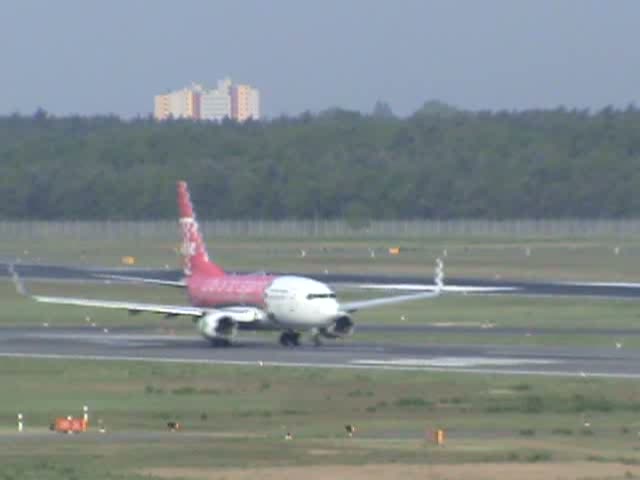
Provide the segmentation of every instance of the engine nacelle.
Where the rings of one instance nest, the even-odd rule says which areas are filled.
[[[355,325],[351,317],[345,314],[341,316],[332,324],[321,331],[324,336],[330,338],[336,338],[348,336],[352,334],[355,329]]]
[[[200,318],[197,323],[198,330],[203,336],[209,340],[215,340],[220,339],[225,340],[229,340],[234,337],[237,332],[237,323],[227,313],[210,313]]]

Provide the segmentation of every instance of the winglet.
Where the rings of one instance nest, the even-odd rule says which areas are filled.
[[[8,270],[11,275],[14,284],[17,292],[21,295],[30,296],[28,291],[15,269],[14,264],[8,264]]]
[[[441,292],[444,286],[444,266],[443,261],[438,257],[436,261],[436,266],[434,274],[434,280],[436,287],[436,292]]]

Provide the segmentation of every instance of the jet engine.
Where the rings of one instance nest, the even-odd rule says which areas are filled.
[[[209,313],[198,320],[197,325],[198,331],[207,339],[215,343],[216,342],[221,341],[228,344],[235,335],[237,331],[237,323],[226,313]]]
[[[332,338],[336,338],[348,336],[352,334],[355,328],[355,324],[350,316],[345,314],[341,316],[332,324],[325,328],[320,331],[325,337]]]

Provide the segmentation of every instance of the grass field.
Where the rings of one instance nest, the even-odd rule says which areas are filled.
[[[541,463],[568,473],[591,473],[589,478],[613,478],[639,474],[640,387],[636,383],[588,379],[556,380],[552,379],[438,374],[333,371],[329,370],[153,364],[123,362],[110,363],[3,359],[0,363],[0,432],[0,478],[151,478],[220,478],[220,468],[228,479],[240,474],[239,467],[257,469],[279,467],[284,478],[295,478],[296,467],[308,465],[328,472],[357,475],[354,466],[383,465],[368,478],[403,478],[392,466],[424,465],[416,471],[424,478],[488,478],[487,469],[500,477],[500,463],[514,472]],[[93,432],[72,437],[45,431],[48,424],[56,416],[79,415],[84,404],[89,406]],[[445,473],[430,477],[427,465],[478,464],[482,466],[450,477]],[[429,432],[438,427],[447,429],[448,437],[445,447],[432,445]],[[16,412],[25,414],[26,430],[22,435],[14,434]],[[180,421],[183,431],[166,432],[166,421]],[[346,438],[344,425],[350,423],[359,428],[353,438]],[[107,426],[107,434],[94,433],[98,418]],[[293,433],[293,441],[283,440],[286,432]]]
[[[509,279],[634,281],[640,279],[640,239],[597,239],[535,240],[442,238],[419,240],[368,240],[248,239],[210,238],[208,243],[211,256],[228,269],[309,272],[407,274],[431,277],[435,258],[442,257],[445,262],[447,275],[460,277],[497,278]],[[179,238],[176,232],[175,241],[153,237],[138,241],[85,240],[61,237],[17,242],[0,239],[0,256],[9,259],[21,258],[23,262],[68,263],[82,265],[121,266],[122,256],[134,256],[138,266],[160,268],[177,268],[179,264],[177,253]],[[400,247],[400,255],[389,255],[388,248],[393,246]]]
[[[209,243],[211,254],[228,269],[281,271],[404,274],[431,276],[435,258],[443,257],[447,276],[514,279],[632,281],[640,280],[640,239],[616,240],[534,240],[442,238],[430,240],[304,240],[300,239],[236,240],[212,238]],[[640,313],[634,301],[564,298],[547,298],[448,296],[433,301],[421,302],[363,312],[356,316],[357,323],[385,323],[394,322],[419,323],[488,324],[507,327],[576,329],[576,334],[503,336],[461,336],[448,333],[419,337],[399,334],[384,338],[397,341],[528,344],[610,346],[621,342],[628,348],[640,346],[640,337],[611,338],[580,334],[579,329],[585,327],[616,328],[634,328],[640,324]],[[52,263],[64,261],[83,264],[117,265],[124,254],[136,257],[139,266],[176,268],[179,263],[176,251],[177,243],[151,238],[142,243],[131,242],[62,241],[55,238],[45,242],[6,244],[4,250],[15,256],[28,251],[28,259]],[[0,298],[7,307],[0,316],[0,323],[15,323],[83,324],[88,315],[92,321],[107,325],[124,324],[158,325],[173,330],[190,331],[191,325],[183,320],[159,321],[157,317],[143,315],[132,318],[120,313],[31,305],[14,295],[10,286],[0,285]],[[32,284],[32,290],[47,294],[89,296],[100,298],[182,303],[186,300],[182,292],[175,290],[112,285],[60,285]],[[399,255],[388,255],[387,248],[394,245],[402,247]],[[340,298],[353,298],[359,294],[342,290]],[[357,337],[374,341],[377,336],[365,335]],[[371,258],[370,248],[377,253]]]
[[[587,378],[562,379],[433,373],[299,369],[134,363],[0,359],[0,479],[100,479],[183,478],[205,479],[284,478],[418,478],[422,479],[565,478],[614,479],[640,477],[640,386],[636,382]],[[640,240],[542,242],[448,239],[431,242],[282,240],[233,242],[212,240],[210,251],[229,269],[431,275],[434,258],[444,256],[447,275],[491,278],[629,281],[640,280]],[[612,348],[619,341],[627,348],[640,348],[640,337],[582,335],[579,328],[640,328],[640,311],[635,301],[495,296],[444,296],[438,299],[362,312],[356,316],[356,323],[452,324],[576,330],[571,334],[530,335],[388,334],[358,333],[346,343],[358,340],[430,344],[457,343],[580,345]],[[54,239],[46,242],[0,243],[4,258],[22,257],[25,262],[119,265],[121,256],[134,255],[141,266],[176,268],[178,261],[172,242],[85,242]],[[9,281],[0,282],[0,325],[62,326],[95,324],[99,327],[137,325],[193,335],[193,327],[188,319],[165,320],[151,315],[128,316],[124,313],[38,304],[18,295]],[[185,304],[184,291],[172,289],[100,283],[29,281],[28,286],[35,293]],[[52,418],[80,413],[84,404],[89,405],[93,421],[100,417],[107,427],[107,434],[57,435],[45,430]],[[446,445],[440,448],[425,439],[425,432],[443,426],[449,435]],[[27,432],[15,434],[16,413],[25,413]],[[185,430],[169,434],[165,427],[169,420],[181,421]],[[354,438],[346,438],[343,426],[351,422],[359,427]],[[387,246],[401,246],[398,257],[386,254]],[[287,430],[293,432],[294,440],[283,440]],[[357,294],[348,290],[341,298],[354,298]]]
[[[451,294],[439,298],[360,312],[355,315],[356,325],[371,324],[489,326],[482,335],[465,335],[446,331],[426,334],[414,333],[393,333],[377,334],[356,331],[353,337],[343,340],[347,342],[364,340],[371,341],[430,344],[449,343],[467,344],[472,343],[522,345],[564,345],[614,347],[616,343],[622,343],[625,348],[640,348],[640,335],[604,335],[582,334],[580,330],[584,328],[623,329],[640,329],[640,309],[634,300],[499,296],[463,296]],[[195,334],[192,322],[187,318],[165,319],[158,315],[144,314],[133,316],[118,311],[39,304],[17,294],[10,281],[0,282],[0,301],[3,307],[0,313],[0,325],[69,326],[84,326],[94,324],[98,327],[135,326],[156,328],[158,332],[170,331],[180,334]],[[38,294],[181,304],[188,303],[181,289],[133,285],[67,282],[26,282],[31,291]],[[511,335],[491,334],[492,327],[517,327],[522,329],[521,333]],[[363,294],[349,291],[340,296],[344,299],[361,298]],[[543,335],[536,334],[536,328],[552,329]],[[276,335],[267,333],[268,337],[276,341]]]

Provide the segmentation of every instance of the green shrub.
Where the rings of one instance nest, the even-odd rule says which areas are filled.
[[[222,393],[219,390],[211,388],[203,388],[199,390],[198,393],[208,395],[218,395]]]
[[[448,404],[457,405],[462,404],[465,400],[461,397],[454,396],[454,397],[447,398],[447,397],[439,399],[439,403],[444,405]]]
[[[283,409],[280,413],[284,415],[304,415],[308,413],[308,412],[300,410],[290,409]]]
[[[606,462],[609,460],[605,457],[600,455],[590,454],[585,457],[587,461],[594,462]]]
[[[186,387],[182,387],[176,388],[171,390],[171,393],[175,395],[190,395],[197,394],[198,392],[194,387],[184,386]]]
[[[432,407],[433,403],[429,401],[419,397],[401,397],[394,402],[395,407]]]
[[[575,394],[572,399],[572,407],[575,412],[593,411],[610,412],[613,408],[613,404],[607,399],[603,397],[599,397],[595,398],[591,397],[586,397],[581,394]]]
[[[145,394],[162,394],[165,392],[163,388],[157,387],[152,386],[154,385],[146,385],[144,390]]]
[[[359,389],[347,393],[347,396],[352,397],[371,397],[373,396],[373,392],[369,391],[363,391]]]
[[[233,416],[244,418],[251,417],[260,417],[269,418],[273,415],[271,411],[267,410],[242,410],[238,411],[232,413],[232,417]]]
[[[523,411],[526,413],[541,413],[544,409],[544,403],[543,399],[539,396],[530,396],[525,397],[524,402]]]
[[[508,403],[500,402],[498,403],[493,403],[487,406],[484,410],[488,413],[506,413],[518,411],[520,410],[520,407],[513,403]]]
[[[526,461],[534,463],[537,462],[549,461],[552,460],[552,453],[547,451],[536,451],[538,452],[533,452],[526,456]]]

